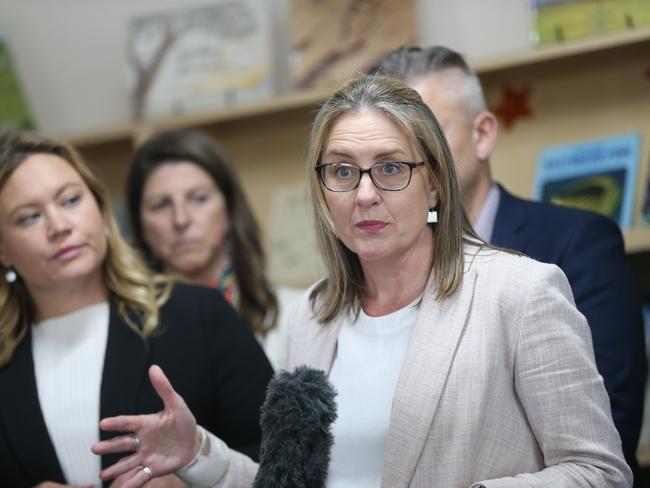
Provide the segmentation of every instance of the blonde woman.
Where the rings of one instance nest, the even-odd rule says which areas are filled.
[[[321,107],[312,128],[308,158],[311,191],[318,237],[329,275],[304,296],[289,331],[289,369],[305,364],[324,371],[337,391],[337,417],[332,429],[334,440],[326,487],[391,488],[629,487],[633,477],[624,460],[604,386],[596,368],[588,326],[575,307],[566,278],[557,267],[488,246],[476,237],[463,211],[453,162],[440,125],[417,93],[393,78],[368,76],[346,84]],[[153,367],[150,376],[166,407],[157,414],[103,419],[102,429],[135,432],[147,447],[101,473],[105,480],[145,465],[126,482],[125,488],[139,487],[153,476],[175,472],[195,486],[250,487],[258,468],[252,461],[224,447],[228,444],[196,427],[194,418],[158,368]],[[128,448],[129,438],[125,436],[93,446],[96,453]],[[210,453],[200,448],[200,438],[209,439]]]
[[[242,452],[256,457],[260,438],[258,412],[272,370],[256,340],[231,307],[214,291],[155,279],[141,259],[120,236],[104,188],[75,151],[65,143],[32,133],[10,133],[0,136],[0,389],[0,476],[3,486],[19,487],[96,485],[101,468],[114,463],[121,455],[93,456],[89,447],[101,437],[96,425],[100,417],[124,412],[141,413],[158,411],[162,405],[147,381],[146,372],[151,363],[163,364],[194,412]],[[177,486],[181,481],[173,476],[161,478],[161,486]],[[139,438],[132,436],[132,447],[138,447]]]

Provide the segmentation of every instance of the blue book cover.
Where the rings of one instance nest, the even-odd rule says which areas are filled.
[[[551,147],[542,151],[539,157],[533,192],[534,199],[597,212],[610,217],[616,221],[623,230],[629,228],[633,216],[635,186],[641,140],[639,134],[633,133],[584,142]]]

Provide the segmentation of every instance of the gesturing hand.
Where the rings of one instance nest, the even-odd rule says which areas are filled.
[[[120,416],[103,419],[100,423],[100,428],[105,431],[114,431],[131,433],[96,443],[92,447],[92,453],[103,454],[128,451],[134,451],[132,455],[126,456],[100,473],[100,477],[105,480],[112,479],[133,470],[132,476],[124,483],[123,488],[136,488],[142,486],[152,478],[173,472],[190,462],[198,451],[200,438],[197,432],[195,419],[182,397],[176,393],[161,368],[155,365],[150,367],[149,374],[152,385],[164,404],[164,409],[158,413],[145,415]]]

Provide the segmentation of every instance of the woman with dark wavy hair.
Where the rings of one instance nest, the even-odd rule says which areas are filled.
[[[265,274],[265,255],[260,237],[260,230],[234,168],[214,139],[200,132],[184,129],[172,129],[155,134],[138,148],[132,160],[127,182],[127,202],[129,219],[135,242],[154,269],[179,275],[190,282],[219,289],[225,297],[248,323],[255,334],[263,343],[267,333],[276,327],[278,316],[278,303],[276,295]],[[266,350],[273,363],[282,365],[284,351]]]

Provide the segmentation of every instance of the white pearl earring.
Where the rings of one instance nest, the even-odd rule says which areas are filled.
[[[438,221],[438,215],[436,210],[430,210],[428,213],[427,219],[427,223],[437,223]]]
[[[16,272],[12,269],[10,269],[6,271],[5,276],[5,280],[9,283],[13,283],[17,280],[17,276]]]

